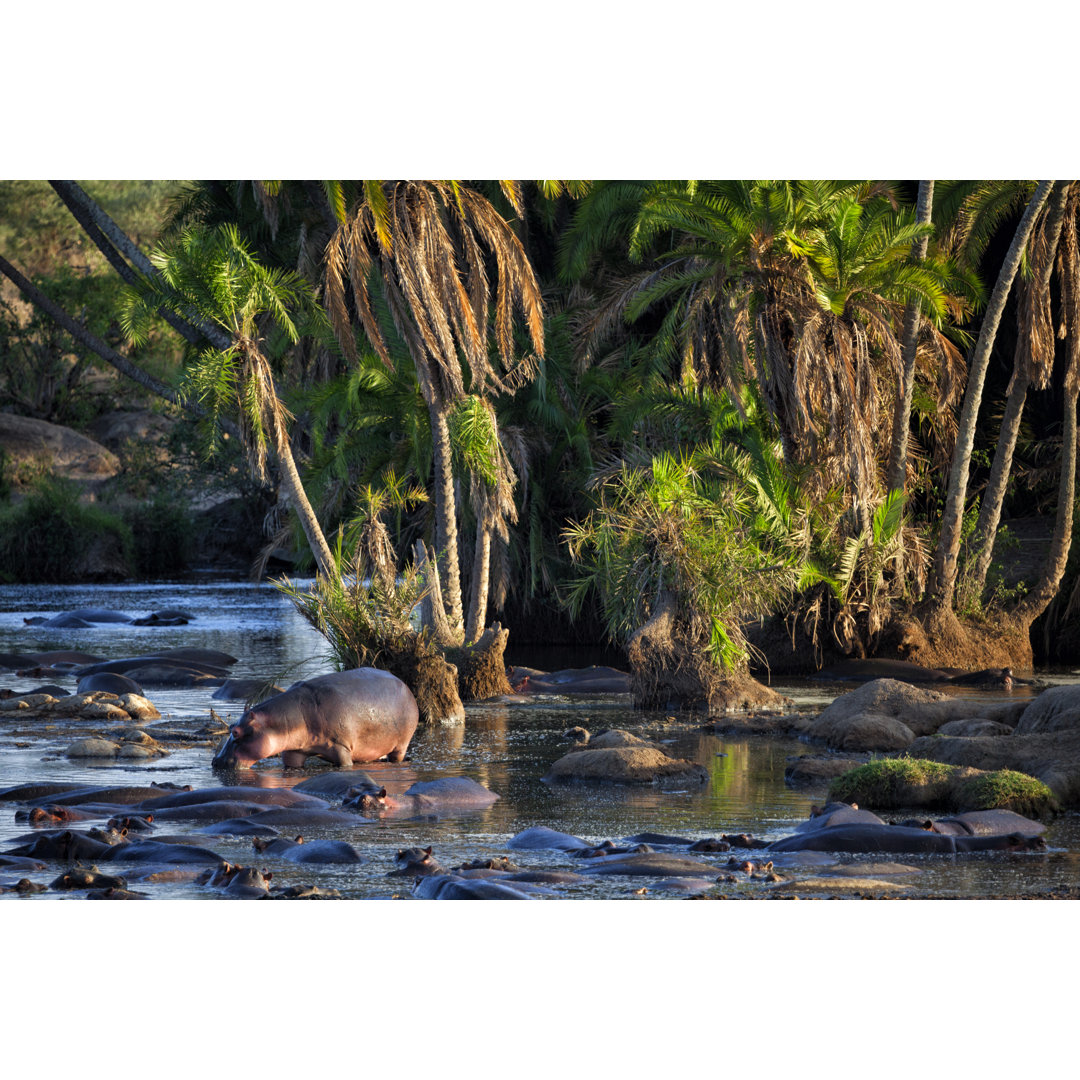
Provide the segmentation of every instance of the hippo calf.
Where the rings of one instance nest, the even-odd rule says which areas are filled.
[[[214,767],[247,767],[260,760],[280,754],[284,767],[302,767],[309,755],[321,758],[341,767],[386,758],[393,762],[401,762],[418,724],[419,713],[414,697],[406,685],[390,673],[373,668],[360,668],[342,672],[336,672],[299,682],[286,691],[245,711],[213,758]]]

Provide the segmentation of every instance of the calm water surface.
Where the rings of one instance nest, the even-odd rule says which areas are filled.
[[[406,763],[363,766],[391,791],[402,791],[415,781],[458,775],[474,778],[502,796],[488,811],[435,821],[394,821],[324,831],[321,835],[350,841],[366,858],[361,866],[302,867],[254,855],[249,838],[203,840],[227,860],[274,870],[274,884],[307,882],[337,889],[350,898],[389,898],[409,891],[402,878],[386,878],[398,848],[431,845],[443,866],[506,852],[506,840],[525,828],[541,824],[597,842],[648,830],[697,838],[744,831],[770,840],[788,834],[823,794],[789,790],[782,779],[788,757],[816,751],[800,741],[755,737],[732,739],[702,733],[689,723],[670,723],[664,715],[630,710],[627,699],[542,699],[527,705],[470,706],[465,725],[419,728]],[[271,678],[282,684],[332,670],[324,642],[271,586],[218,582],[87,587],[36,586],[0,587],[0,653],[75,649],[113,658],[184,646],[220,649],[238,657],[233,676]],[[322,766],[286,771],[276,759],[224,782],[210,770],[211,748],[186,748],[146,764],[91,764],[62,757],[71,734],[51,734],[43,721],[38,733],[13,735],[11,722],[0,720],[0,787],[37,779],[139,785],[165,781],[205,788],[223,782],[290,787]],[[571,748],[562,733],[578,724],[594,732],[615,726],[664,743],[670,755],[694,759],[710,771],[711,783],[690,788],[553,787],[540,782],[553,761]],[[904,878],[918,891],[968,897],[1042,890],[1061,884],[1080,884],[1080,814],[1057,818],[1046,834],[1050,853],[901,859],[920,871]],[[24,625],[23,618],[83,607],[114,608],[138,615],[172,606],[187,609],[197,617],[186,627],[162,628],[108,624],[84,630],[48,630]],[[147,694],[167,721],[208,720],[210,705],[225,719],[243,711],[239,702],[210,702],[210,690],[150,690]],[[574,898],[628,898],[652,883],[642,878],[597,878],[559,893]],[[131,884],[157,898],[216,898],[221,895],[191,883]],[[817,711],[833,697],[829,690],[810,684],[776,685],[803,708]],[[520,852],[514,861],[529,866],[579,870],[581,862],[557,853]],[[0,803],[0,850],[29,829],[13,821],[14,806]],[[718,887],[731,896],[760,895],[767,885],[745,881]],[[0,671],[0,684],[22,691],[38,682]],[[26,876],[48,883],[57,870],[28,875],[0,869],[0,883]],[[176,834],[195,826],[172,822],[161,830]],[[557,667],[539,654],[533,666]],[[719,869],[729,856],[709,856]],[[577,667],[595,660],[580,653]],[[51,890],[38,899],[64,898]]]

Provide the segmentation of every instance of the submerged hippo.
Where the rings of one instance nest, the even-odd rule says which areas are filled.
[[[281,755],[284,767],[302,767],[307,758],[314,755],[342,768],[357,762],[372,762],[384,757],[393,762],[401,762],[418,724],[419,713],[413,694],[401,680],[387,672],[373,668],[359,668],[306,680],[244,712],[212,759],[215,767],[246,767],[265,758]]]
[[[417,816],[486,809],[500,798],[483,785],[465,777],[455,777],[426,782],[417,782],[401,795],[389,795],[384,787],[373,792],[363,789],[347,798],[343,805],[366,814],[391,814],[407,816]]]
[[[821,670],[810,678],[832,681],[867,682],[878,679],[887,678],[915,684],[944,684],[1009,689],[1016,684],[1029,684],[1030,680],[1021,679],[1015,676],[1010,668],[990,668],[972,672],[949,668],[929,668],[906,661],[881,658],[860,660],[849,660]]]
[[[1018,832],[1005,835],[979,836],[945,835],[924,829],[902,826],[853,824],[834,827],[786,837],[769,845],[770,851],[783,852],[811,850],[832,852],[913,854],[922,853],[939,853],[950,854],[992,850],[1015,851],[1046,851],[1046,845],[1042,838],[1026,836]]]
[[[331,864],[359,863],[364,861],[362,857],[352,845],[344,841],[324,840],[305,841],[301,835],[294,840],[279,838],[268,840],[257,838],[253,840],[254,849],[258,854],[276,857],[298,863]]]
[[[117,623],[130,623],[133,617],[120,611],[103,609],[78,609],[73,611],[60,613],[51,617],[39,616],[24,618],[25,625],[43,626],[53,628],[85,628],[96,624]]]
[[[77,693],[104,692],[122,696],[128,694],[143,696],[144,692],[142,686],[127,676],[110,672],[98,672],[80,679],[77,686]]]

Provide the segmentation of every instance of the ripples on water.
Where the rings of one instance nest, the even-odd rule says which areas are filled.
[[[502,797],[489,811],[436,821],[393,821],[324,834],[351,841],[366,858],[361,866],[300,867],[255,857],[248,839],[213,839],[207,842],[227,860],[273,868],[275,883],[310,882],[335,888],[349,898],[387,898],[408,893],[402,879],[386,878],[398,848],[433,845],[443,866],[506,852],[506,840],[524,828],[540,824],[598,842],[646,831],[701,837],[744,831],[769,840],[788,834],[821,796],[790,790],[782,780],[787,757],[814,751],[799,741],[758,737],[728,739],[666,722],[662,715],[631,711],[623,700],[541,700],[529,705],[470,706],[465,726],[419,728],[405,765],[376,764],[363,767],[393,791],[402,791],[414,781],[462,774],[483,783]],[[238,656],[232,675],[274,679],[282,685],[332,669],[324,641],[271,586],[211,581],[200,583],[84,587],[28,586],[0,588],[0,652],[76,649],[113,658],[184,646],[220,649]],[[690,788],[551,787],[540,780],[552,762],[571,748],[562,732],[579,725],[595,731],[618,726],[663,743],[672,756],[692,758],[710,770],[711,783]],[[1079,882],[1080,818],[1073,813],[1055,821],[1046,835],[1052,853],[954,858],[903,858],[922,872],[911,876],[916,890],[968,897],[1039,890]],[[77,762],[58,756],[70,737],[51,739],[46,730],[28,746],[18,746],[0,729],[0,787],[32,780],[85,780],[96,783],[147,784],[153,780],[208,787],[219,782],[208,766],[212,751],[204,747],[179,750],[153,763],[121,765]],[[188,626],[159,628],[109,624],[81,631],[26,627],[23,618],[82,607],[113,608],[139,615],[168,607],[186,608],[197,617]],[[149,690],[148,695],[166,720],[207,719],[211,703],[222,717],[239,715],[240,703],[209,701],[210,690]],[[646,880],[607,878],[566,890],[567,897],[610,898],[633,896]],[[275,786],[290,785],[315,771],[284,770],[276,759],[241,775],[240,782]],[[818,709],[832,698],[827,688],[808,684],[777,687],[795,698],[800,708]],[[206,898],[212,892],[190,884],[132,885],[157,897]],[[515,860],[530,865],[574,870],[576,861],[556,853],[520,853]],[[0,806],[0,844],[28,829],[12,822],[12,811]],[[762,885],[743,883],[723,887],[732,896],[754,894]],[[25,690],[36,682],[0,672],[2,684]]]

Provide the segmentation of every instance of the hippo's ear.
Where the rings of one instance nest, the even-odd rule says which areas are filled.
[[[424,849],[425,853],[425,857],[431,857],[433,853],[433,847],[429,846],[428,848]]]
[[[382,798],[386,798],[387,794],[387,791],[385,787],[381,787],[379,791],[377,797]]]
[[[153,822],[155,816],[151,813],[148,813],[145,819],[148,824]]]
[[[297,835],[295,838],[295,843],[300,844],[304,843],[304,837],[301,835]]]

